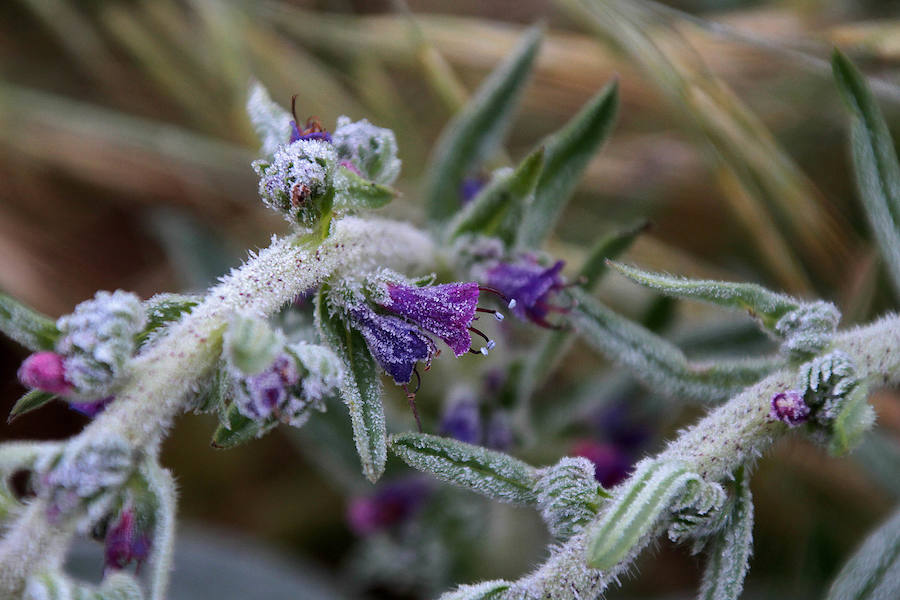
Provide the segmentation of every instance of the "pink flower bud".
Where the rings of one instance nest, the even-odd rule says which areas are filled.
[[[787,424],[791,427],[795,427],[807,421],[810,414],[810,408],[805,404],[803,395],[799,392],[794,390],[788,390],[776,394],[772,397],[769,418],[773,420],[778,420]]]
[[[55,394],[64,395],[72,390],[71,384],[66,380],[65,373],[64,359],[61,355],[48,351],[42,351],[30,355],[22,364],[18,372],[19,381],[28,388],[34,388]]]

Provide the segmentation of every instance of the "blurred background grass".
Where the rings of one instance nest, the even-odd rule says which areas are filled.
[[[242,111],[248,82],[255,76],[285,105],[295,93],[300,115],[316,115],[329,127],[341,113],[395,129],[404,163],[400,199],[385,211],[395,217],[422,222],[418,191],[430,148],[448,118],[490,69],[510,51],[523,28],[539,19],[547,22],[546,40],[503,155],[518,159],[540,138],[560,126],[611,77],[618,77],[623,101],[613,138],[589,167],[548,249],[575,264],[598,235],[646,216],[654,227],[633,246],[626,259],[647,267],[686,275],[748,280],[840,305],[847,325],[868,320],[893,306],[856,198],[847,153],[845,117],[826,60],[831,46],[841,46],[870,75],[891,125],[900,124],[900,2],[835,0],[618,2],[436,0],[313,2],[217,0],[9,0],[0,6],[0,289],[56,317],[100,289],[130,289],[146,298],[159,291],[200,290],[285,224],[260,206],[250,165],[258,144]],[[368,491],[361,478],[324,459],[322,431],[303,436],[282,430],[238,450],[217,453],[208,447],[211,419],[185,416],[167,443],[164,460],[181,482],[181,518],[262,538],[294,558],[305,557],[334,577],[352,570],[359,544],[344,520],[346,497]],[[756,547],[746,597],[816,597],[838,566],[896,499],[898,472],[877,475],[880,452],[834,461],[806,442],[789,441],[761,463],[753,484],[757,504]],[[490,527],[475,537],[474,560],[461,560],[456,548],[441,576],[404,587],[361,577],[355,591],[378,597],[423,597],[456,581],[515,576],[541,557],[546,539],[534,514],[493,506],[464,494],[445,501],[490,512]],[[665,544],[638,564],[638,577],[610,597],[692,597],[700,560]],[[53,405],[0,428],[0,439],[67,436],[84,425],[81,415]],[[594,376],[605,362],[577,345],[537,402],[552,421],[558,391]],[[667,307],[664,332],[687,343],[690,329],[743,322],[694,303]],[[696,407],[665,406],[649,421],[651,451],[702,412]],[[611,304],[636,317],[653,307],[653,297],[612,276],[601,292]],[[0,340],[0,394],[9,408],[22,391],[14,380],[23,351]],[[900,406],[895,394],[876,397],[882,442],[896,451]],[[660,407],[627,381],[616,392],[645,416]],[[548,463],[571,449],[570,431],[528,457]],[[434,417],[441,408],[440,367],[419,401]],[[608,402],[592,379],[579,398],[582,406]],[[344,409],[335,405],[327,417],[340,437]],[[711,350],[711,340],[693,340],[698,353]],[[407,418],[398,400],[395,421],[401,427]]]

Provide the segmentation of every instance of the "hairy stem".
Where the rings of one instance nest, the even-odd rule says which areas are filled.
[[[725,404],[713,410],[695,425],[683,431],[657,458],[661,460],[677,460],[709,481],[719,481],[729,478],[736,468],[754,460],[790,430],[782,422],[768,420],[772,394],[797,386],[798,370],[785,369],[769,376],[738,394]],[[512,584],[502,597],[516,600],[596,598],[625,572],[636,557],[668,524],[660,523],[653,531],[637,544],[625,558],[612,568],[604,571],[588,568],[586,562],[587,534],[580,533],[556,550],[545,563],[532,573]],[[834,347],[847,353],[856,364],[859,377],[867,381],[874,387],[900,385],[900,315],[891,315],[873,324],[838,334]]]
[[[236,312],[268,316],[302,293],[319,286],[326,279],[337,273],[364,271],[383,266],[406,271],[432,266],[435,251],[429,238],[409,225],[392,221],[347,217],[335,223],[333,233],[320,244],[310,243],[294,237],[275,239],[269,247],[223,278],[219,285],[211,289],[203,302],[133,360],[128,381],[118,394],[115,402],[72,441],[119,435],[136,448],[154,452],[173,418],[183,410],[200,383],[209,375],[219,355],[223,328]],[[29,574],[42,569],[57,566],[74,531],[75,514],[67,522],[51,525],[46,518],[46,502],[40,498],[30,504],[22,516],[11,528],[0,545],[0,598],[12,598],[21,593]]]

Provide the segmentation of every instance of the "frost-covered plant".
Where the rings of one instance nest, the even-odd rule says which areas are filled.
[[[709,557],[699,596],[719,600],[739,597],[752,550],[753,505],[748,483],[754,463],[779,437],[801,430],[837,455],[850,451],[875,422],[869,390],[900,383],[900,317],[893,314],[867,326],[839,331],[839,310],[829,302],[801,300],[752,284],[689,280],[635,269],[612,261],[643,228],[639,226],[600,240],[579,270],[564,277],[565,263],[540,250],[582,172],[611,129],[617,106],[616,84],[603,89],[561,130],[550,136],[513,168],[500,169],[463,204],[459,189],[502,135],[538,50],[541,31],[533,29],[446,129],[434,153],[425,195],[428,230],[376,217],[369,212],[391,201],[400,164],[392,131],[342,116],[331,133],[315,123],[304,128],[254,83],[247,109],[262,140],[262,157],[253,163],[263,204],[284,216],[294,229],[229,273],[204,296],[162,295],[143,301],[125,291],[101,292],[55,322],[6,297],[0,297],[0,329],[33,351],[18,373],[28,391],[13,410],[14,417],[58,398],[96,418],[77,437],[58,443],[13,442],[0,445],[0,516],[6,523],[0,550],[0,595],[4,598],[165,598],[172,554],[175,504],[172,477],[159,464],[160,444],[173,419],[186,410],[214,413],[221,420],[212,444],[224,449],[264,434],[279,424],[303,427],[334,397],[344,401],[364,476],[374,483],[382,477],[389,452],[430,477],[397,478],[351,505],[350,524],[372,542],[362,550],[361,570],[382,577],[410,571],[410,564],[393,560],[392,540],[377,533],[427,510],[428,499],[443,489],[433,478],[502,502],[531,507],[545,520],[552,541],[544,563],[518,580],[465,585],[442,596],[445,600],[596,598],[627,569],[637,555],[663,533]],[[574,334],[632,371],[643,383],[664,395],[707,402],[711,410],[658,453],[641,460],[626,478],[628,460],[591,446],[539,468],[506,453],[515,442],[532,436],[527,398],[553,366],[552,357]],[[607,267],[664,294],[747,310],[780,347],[764,359],[693,363],[673,344],[611,310],[589,293]],[[495,328],[507,312],[525,336],[538,340],[527,352],[510,348],[504,387],[518,403],[515,416],[509,403],[481,404],[463,384],[450,395],[438,436],[421,431],[387,433],[381,374],[403,388],[415,412],[415,393],[434,360],[477,361],[497,344]],[[898,271],[900,172],[886,128],[861,76],[838,54],[833,67],[853,110],[854,159],[874,229],[893,274]],[[98,587],[75,581],[61,569],[66,549],[77,532],[91,532],[105,544],[105,578]],[[896,590],[897,561],[856,559],[832,590]],[[300,295],[314,298],[313,327],[288,333],[270,318]],[[897,556],[896,517],[860,551]],[[417,566],[441,565],[441,550],[411,527],[405,537],[429,558]],[[28,471],[35,498],[24,502],[9,487],[13,472]],[[130,564],[148,564],[142,579],[125,571]],[[477,328],[472,323],[484,313],[497,319]],[[555,330],[537,339],[535,325]],[[437,357],[445,344],[453,356]]]

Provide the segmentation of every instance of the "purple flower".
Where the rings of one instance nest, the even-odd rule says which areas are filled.
[[[772,397],[769,418],[773,420],[779,420],[791,427],[796,427],[808,420],[810,413],[810,408],[804,401],[803,395],[799,392],[794,390],[788,390],[786,391],[777,393]]]
[[[301,140],[319,140],[331,143],[332,139],[330,134],[315,117],[310,117],[307,121],[304,129],[300,131],[295,111],[295,105],[296,95],[292,99],[292,111],[295,119],[291,121],[291,135],[289,141],[291,143]]]
[[[622,481],[627,477],[631,467],[631,462],[625,453],[615,445],[588,440],[582,440],[575,444],[572,451],[572,455],[586,457],[595,464],[595,478],[604,488],[610,488]]]
[[[463,207],[470,202],[479,194],[486,184],[486,178],[483,176],[465,177],[460,186],[460,195]]]
[[[496,410],[489,418],[485,433],[485,446],[497,450],[504,451],[512,447],[514,440],[513,432],[508,413],[502,410]]]
[[[449,436],[466,443],[479,444],[482,438],[482,425],[477,402],[470,398],[464,398],[452,403],[443,414],[440,425],[440,433],[445,436]]]
[[[533,257],[527,256],[514,263],[500,262],[486,272],[486,285],[498,291],[510,299],[510,308],[518,317],[529,320],[543,327],[554,327],[545,319],[549,311],[565,310],[549,303],[551,295],[565,287],[560,274],[564,265],[564,261],[557,261],[552,267],[544,268]]]
[[[471,349],[470,326],[475,317],[480,286],[474,282],[465,282],[419,287],[387,284],[389,299],[383,306],[392,312],[405,318],[419,327],[443,340],[452,349],[456,356],[460,356]],[[488,340],[488,350],[494,345]]]
[[[104,556],[105,570],[119,570],[128,566],[132,561],[136,561],[139,567],[149,554],[151,546],[150,532],[152,528],[149,523],[144,522],[132,507],[127,507],[122,510],[115,523],[107,531],[105,539],[105,547]]]
[[[378,314],[368,304],[360,304],[350,309],[349,314],[354,327],[359,330],[366,342],[372,355],[381,367],[399,384],[409,384],[416,362],[421,361],[429,363],[436,350],[434,342],[413,325],[397,317]]]
[[[292,392],[291,388],[297,385],[300,381],[300,376],[295,362],[288,354],[283,353],[274,360],[272,364],[260,373],[242,378],[235,395],[235,402],[242,414],[252,419],[264,419],[269,417],[288,402]]]
[[[366,535],[406,520],[419,510],[430,493],[431,489],[427,482],[420,477],[416,476],[398,480],[380,485],[378,490],[371,496],[354,498],[347,509],[347,519],[350,527],[357,535]]]
[[[99,400],[91,402],[70,402],[69,407],[73,410],[91,418],[95,417],[100,413],[114,400],[114,396],[110,396]]]
[[[66,372],[63,355],[48,351],[43,351],[32,354],[25,359],[18,371],[18,379],[25,387],[37,389],[54,394],[64,395],[72,390],[72,386],[66,378]]]

